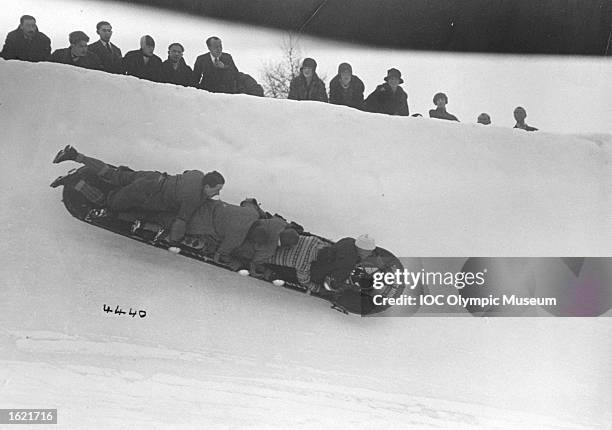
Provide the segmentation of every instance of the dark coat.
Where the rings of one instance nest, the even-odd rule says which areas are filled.
[[[110,42],[112,54],[100,40],[98,41],[88,46],[88,51],[97,55],[100,59],[103,65],[103,70],[110,73],[119,74],[123,74],[124,70],[122,54],[121,50],[116,46]]]
[[[237,77],[239,73],[231,55],[227,53],[221,53],[219,60],[224,64],[224,68],[215,67],[212,60],[210,53],[206,53],[197,57],[194,67],[194,81],[197,87],[212,92],[236,94]]]
[[[243,243],[252,225],[258,218],[258,214],[250,208],[228,204],[219,200],[212,200],[208,199],[197,207],[195,212],[188,222],[186,231],[188,235],[204,237],[206,242],[213,241],[216,245],[216,252],[222,256],[227,257]]]
[[[531,132],[534,131],[538,131],[538,128],[533,127],[528,125],[525,123],[521,124],[517,123],[518,124],[515,124],[514,128],[521,129]]]
[[[280,233],[290,225],[282,218],[276,216],[268,219],[259,219],[250,227],[262,227],[266,233],[267,239],[264,243],[259,244],[247,239],[243,243],[236,251],[236,256],[244,260],[251,262],[256,265],[262,264],[271,258],[275,253],[278,247]]]
[[[127,53],[123,59],[125,71],[125,74],[156,82],[161,82],[162,74],[162,60],[157,55],[153,54],[149,59],[148,63],[145,64],[144,57],[141,50],[134,50]]]
[[[409,110],[407,100],[407,95],[401,87],[398,87],[395,93],[393,93],[391,87],[386,83],[385,83],[378,86],[367,98],[364,103],[365,109],[370,112],[387,114],[390,115],[409,116]]]
[[[1,55],[4,59],[9,60],[15,59],[25,61],[36,62],[49,60],[51,53],[51,43],[49,38],[44,34],[40,32],[36,32],[31,40],[26,38],[23,31],[19,28],[8,33]]]
[[[164,61],[162,65],[161,82],[167,83],[171,83],[177,85],[181,85],[187,87],[193,86],[193,72],[191,68],[186,64],[182,57],[179,61],[177,69],[174,69],[173,64],[174,63],[169,60]]]
[[[302,74],[292,79],[288,98],[292,100],[309,100],[327,102],[328,98],[324,82],[314,72],[310,85],[308,85],[306,79]]]
[[[77,57],[73,58],[70,47],[54,51],[51,57],[51,61],[57,63],[67,64],[79,67],[96,70],[103,70],[103,66],[101,60],[96,54],[89,52],[83,57]]]
[[[437,109],[433,109],[429,110],[429,114],[430,118],[440,119],[447,120],[455,121],[459,122],[459,121],[456,116],[453,115],[442,109],[436,108]]]
[[[322,282],[326,276],[330,276],[337,282],[343,282],[350,274],[360,259],[355,243],[355,239],[348,237],[340,240],[334,244],[320,250],[315,261],[311,265],[310,277],[313,282]]]
[[[262,86],[251,76],[247,74],[239,72],[237,81],[236,92],[239,94],[245,94],[262,97],[264,96],[264,91]]]
[[[198,170],[192,170],[186,171],[181,174],[171,175],[154,171],[133,171],[127,168],[112,169],[114,177],[110,178],[111,182],[122,186],[107,195],[107,203],[109,208],[119,211],[124,211],[134,209],[157,212],[171,212],[175,217],[170,229],[170,238],[175,241],[184,237],[187,221],[191,219],[198,208],[208,199],[204,193],[204,187],[203,183],[204,173]]]
[[[339,74],[337,75],[330,81],[329,102],[333,104],[343,105],[359,109],[362,109],[364,98],[364,90],[365,88],[363,83],[357,76],[353,75],[347,89],[342,87]]]

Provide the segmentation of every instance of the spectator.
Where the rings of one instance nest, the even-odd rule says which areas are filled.
[[[409,110],[407,100],[407,95],[399,85],[404,82],[401,77],[401,73],[398,69],[392,68],[388,70],[387,75],[384,79],[386,82],[378,86],[366,99],[364,105],[366,110],[370,112],[387,114],[390,115],[409,116]]]
[[[297,77],[293,78],[290,84],[290,88],[288,98],[294,100],[310,100],[323,102],[327,102],[328,98],[324,82],[320,79],[316,73],[317,62],[311,58],[305,58],[300,69],[300,73]]]
[[[20,19],[20,24],[17,29],[8,33],[1,55],[4,59],[9,60],[13,59],[34,62],[45,61],[49,60],[51,52],[51,43],[49,38],[43,33],[38,31],[35,18],[29,15],[23,15]]]
[[[147,34],[140,39],[140,49],[131,51],[125,55],[124,60],[125,74],[156,82],[161,82],[162,75],[162,62],[160,58],[154,54],[155,43],[152,37]]]
[[[88,51],[88,44],[89,38],[83,31],[74,31],[69,34],[70,47],[56,50],[51,57],[51,61],[58,63],[67,64],[89,69],[99,70],[103,70],[102,62],[97,55]]]
[[[338,68],[338,74],[330,81],[329,101],[333,104],[343,105],[359,109],[362,109],[364,98],[364,84],[358,77],[352,74],[352,68],[350,64],[346,63],[341,63]]]
[[[491,120],[490,116],[486,113],[482,113],[478,116],[477,121],[477,123],[485,125],[489,125],[491,124]]]
[[[102,63],[104,71],[116,74],[124,74],[122,53],[120,49],[110,41],[112,34],[112,28],[111,24],[105,21],[101,21],[96,26],[96,31],[100,38],[99,40],[89,46],[89,51],[97,55],[100,59]]]
[[[168,48],[168,59],[162,64],[162,82],[185,86],[186,87],[193,86],[193,71],[185,62],[183,58],[184,48],[180,43],[172,43]]]
[[[530,126],[525,123],[526,115],[527,117],[526,111],[524,108],[519,106],[515,108],[514,113],[514,117],[516,121],[514,128],[522,129],[528,131],[538,131],[538,129]]]
[[[443,120],[458,121],[457,117],[451,114],[446,111],[446,106],[448,103],[448,96],[444,93],[436,93],[433,98],[433,103],[438,107],[429,111],[430,118],[443,119]]]
[[[194,67],[195,84],[198,88],[217,93],[236,93],[236,81],[239,73],[231,55],[223,52],[222,42],[217,36],[213,36],[205,40],[210,53],[203,54],[197,57]]]

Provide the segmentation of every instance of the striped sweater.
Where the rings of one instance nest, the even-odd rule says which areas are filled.
[[[295,246],[287,248],[283,247],[278,247],[274,255],[267,261],[271,264],[281,266],[294,268],[296,271],[298,282],[303,285],[310,283],[310,265],[317,257],[318,252],[330,244],[315,236],[306,236],[300,235],[298,242]]]

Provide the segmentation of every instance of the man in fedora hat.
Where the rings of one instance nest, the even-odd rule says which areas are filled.
[[[305,58],[300,69],[300,73],[297,77],[293,78],[290,84],[290,90],[288,96],[289,99],[296,100],[311,100],[324,102],[328,102],[328,98],[325,85],[316,73],[317,62],[311,58]]]
[[[401,73],[398,69],[392,68],[388,70],[387,75],[384,79],[386,82],[378,86],[367,98],[364,103],[366,111],[377,113],[381,113],[390,115],[409,116],[409,110],[407,102],[407,95],[399,85],[404,82],[401,77]]]

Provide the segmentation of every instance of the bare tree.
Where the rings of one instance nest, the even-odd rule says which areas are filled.
[[[266,97],[281,98],[288,98],[289,90],[291,80],[300,73],[300,62],[301,52],[298,41],[298,35],[294,33],[288,33],[283,39],[281,46],[282,54],[282,59],[277,62],[270,61],[265,64],[261,75],[262,77],[264,92]]]

